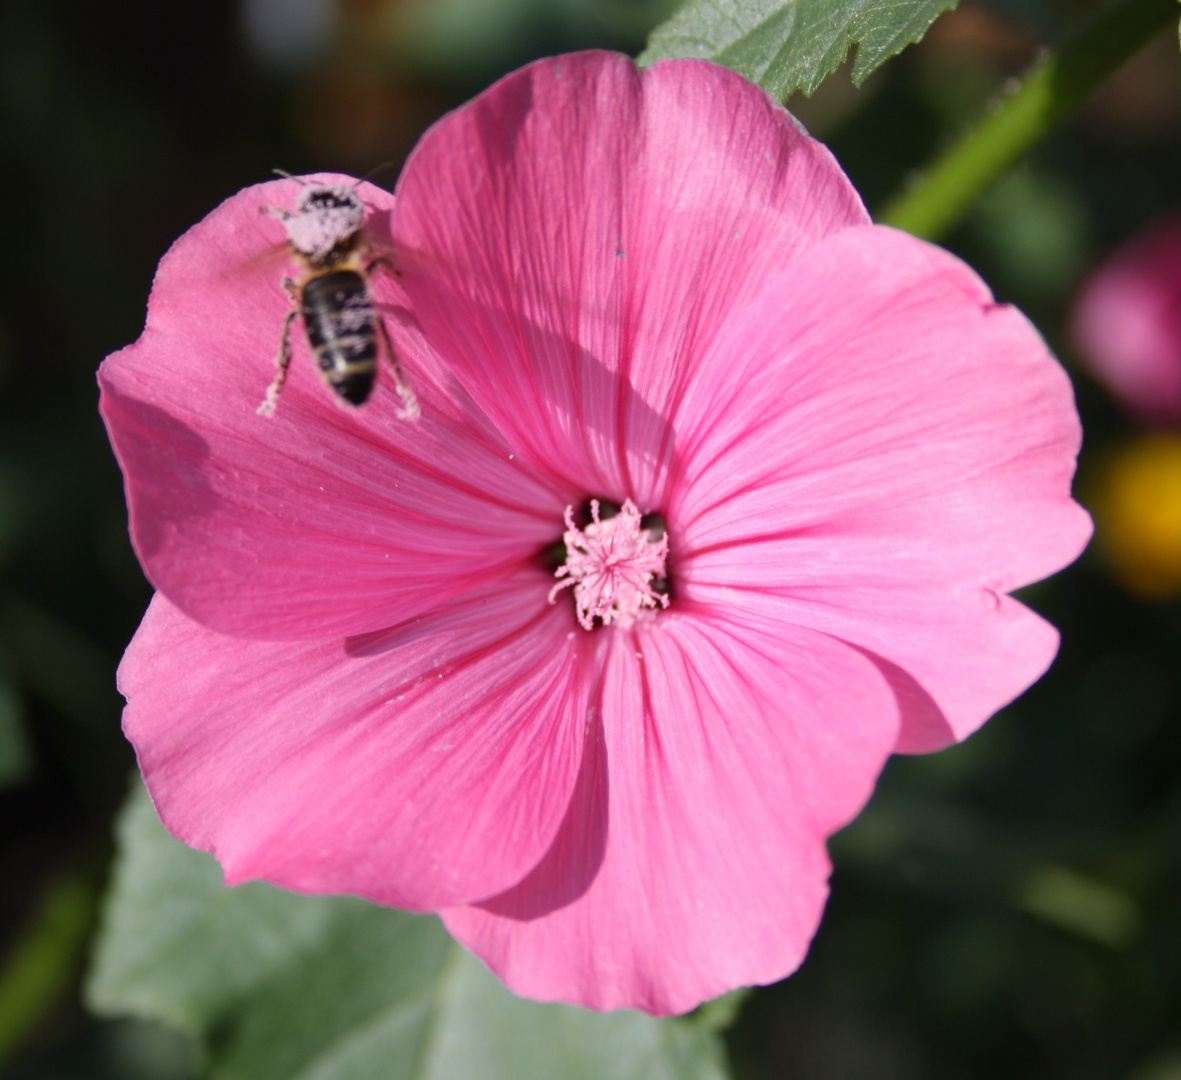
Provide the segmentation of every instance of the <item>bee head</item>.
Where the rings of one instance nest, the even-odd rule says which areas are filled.
[[[294,248],[314,262],[325,260],[336,247],[352,238],[362,226],[366,215],[366,209],[355,189],[348,185],[308,185],[303,190],[293,213],[282,215],[289,239]]]

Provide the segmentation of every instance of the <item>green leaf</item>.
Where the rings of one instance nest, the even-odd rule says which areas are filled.
[[[608,1076],[625,1080],[725,1080],[720,1041],[706,1024],[695,1018],[656,1020],[634,1011],[600,1014],[568,1006],[538,1004],[513,997],[479,962],[452,941],[436,918],[384,909],[353,898],[302,898],[259,883],[227,889],[214,859],[185,847],[166,833],[141,788],[134,793],[118,824],[119,854],[87,988],[88,1004],[103,1015],[132,1015],[182,1028],[202,1040],[209,1074],[218,1080],[451,1080],[480,1076],[481,1080],[594,1080]]]
[[[679,10],[651,33],[646,51],[637,60],[642,67],[667,58],[693,57],[711,60],[745,75],[783,102],[798,89],[809,95],[844,61],[852,45],[858,45],[852,76],[858,86],[869,74],[912,42],[919,41],[940,13],[955,7],[959,0],[688,0]]]

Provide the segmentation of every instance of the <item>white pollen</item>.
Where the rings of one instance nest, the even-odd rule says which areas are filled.
[[[366,218],[367,209],[352,185],[309,185],[303,189],[294,212],[272,209],[270,214],[282,220],[292,246],[313,261],[324,260],[335,247],[359,231]]]

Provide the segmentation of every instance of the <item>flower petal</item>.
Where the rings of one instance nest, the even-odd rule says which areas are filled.
[[[853,649],[807,630],[769,632],[755,620],[668,615],[643,632],[615,634],[597,701],[601,711],[566,824],[544,862],[515,889],[486,903],[444,911],[445,924],[516,992],[545,1000],[571,1001],[599,1009],[638,1008],[657,1014],[679,1013],[736,986],[776,981],[798,967],[817,927],[827,895],[828,860],[824,840],[862,807],[897,736],[898,706],[879,672]]]
[[[323,644],[246,642],[207,631],[158,595],[123,660],[119,686],[128,700],[123,728],[137,749],[141,770],[166,827],[185,842],[216,854],[232,884],[258,877],[299,892],[349,892],[399,907],[429,909],[492,895],[522,879],[548,849],[562,820],[579,768],[594,657],[568,606],[546,604],[547,581],[538,570],[433,615],[378,634]]]
[[[1054,630],[1002,594],[1060,569],[1082,550],[1090,534],[1090,519],[1069,497],[1080,433],[1069,381],[1028,322],[1012,308],[996,305],[976,275],[951,255],[898,232],[876,227],[843,231],[800,257],[735,322],[686,399],[676,427],[683,457],[672,476],[667,514],[679,586],[685,596],[713,603],[729,602],[739,589],[774,599],[785,622],[807,625],[862,646],[910,674],[946,716],[948,730],[940,740],[906,738],[906,749],[932,749],[968,734],[1041,675],[1057,650]]]
[[[345,411],[318,378],[299,321],[292,326],[294,358],[277,414],[271,421],[254,414],[273,375],[281,328],[292,301],[281,284],[289,266],[281,224],[261,211],[294,204],[295,181],[283,180],[247,189],[230,199],[178,241],[161,263],[150,302],[147,328],[138,342],[107,359],[100,369],[101,409],[126,479],[133,542],[151,582],[188,615],[219,631],[258,638],[311,640],[365,632],[395,624],[519,564],[560,534],[561,514],[573,492],[537,481],[489,426],[423,343],[392,274],[373,270],[374,298],[393,329],[425,414],[417,423],[397,419],[399,400],[386,369],[364,409]],[[388,247],[389,193],[361,185],[378,245]]]
[[[620,502],[630,493],[645,510],[669,448],[668,407],[728,317],[747,302],[764,279],[831,231],[869,220],[859,199],[828,151],[809,137],[765,92],[731,71],[694,59],[662,63],[642,72],[616,53],[589,52],[540,61],[512,74],[429,130],[410,158],[399,183],[393,223],[405,288],[429,337],[497,428],[532,464]]]

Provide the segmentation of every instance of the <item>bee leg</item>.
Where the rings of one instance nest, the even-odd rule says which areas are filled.
[[[420,415],[420,408],[416,396],[405,377],[398,358],[383,319],[378,317],[376,321],[394,374],[396,390],[402,402],[402,406],[398,413],[399,419],[410,420],[417,420]]]
[[[371,274],[375,267],[381,266],[394,276],[400,278],[402,273],[392,262],[388,257],[382,255],[375,258],[366,265],[366,273]]]
[[[258,415],[269,418],[274,416],[280,394],[286,379],[291,357],[290,335],[292,323],[301,310],[297,307],[289,311],[285,319],[281,335],[280,348],[275,360],[278,371],[274,380],[268,388],[265,398],[256,411]]]

